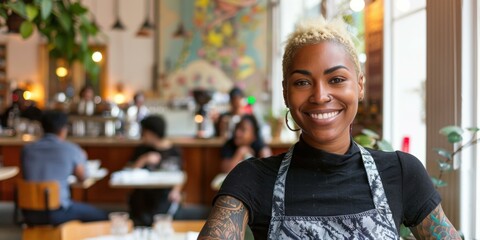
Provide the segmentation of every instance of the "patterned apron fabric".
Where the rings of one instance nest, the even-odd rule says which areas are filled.
[[[291,147],[283,159],[275,182],[272,206],[272,217],[269,229],[269,239],[351,239],[399,239],[392,213],[389,207],[382,183],[374,161],[370,153],[358,144],[357,145],[360,149],[369,184],[372,194],[375,208],[364,212],[349,215],[331,216],[285,216],[285,204],[284,200],[286,176],[290,165],[294,146]]]

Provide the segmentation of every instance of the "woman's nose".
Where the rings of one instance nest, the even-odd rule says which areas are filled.
[[[312,89],[311,97],[310,95],[309,101],[312,103],[319,104],[330,102],[332,99],[328,87],[321,85],[319,85]]]

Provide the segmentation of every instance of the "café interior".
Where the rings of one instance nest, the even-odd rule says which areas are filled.
[[[22,222],[21,209],[27,198],[43,203],[43,196],[19,189],[23,173],[21,163],[22,149],[43,136],[39,113],[22,116],[15,104],[19,102],[40,111],[57,110],[68,114],[68,140],[80,146],[87,156],[86,168],[90,174],[84,182],[72,177],[70,188],[72,200],[90,204],[109,212],[128,213],[128,199],[133,189],[166,188],[181,183],[181,200],[176,207],[168,209],[172,226],[179,239],[196,239],[211,209],[213,200],[227,174],[222,168],[222,148],[228,137],[217,134],[215,120],[230,108],[231,88],[242,89],[242,107],[255,116],[260,126],[260,134],[273,155],[284,153],[298,140],[300,134],[289,130],[285,124],[286,114],[282,90],[282,58],[284,42],[300,20],[322,16],[327,19],[342,18],[355,38],[355,43],[366,79],[364,100],[360,102],[351,133],[356,141],[369,147],[408,152],[420,159],[441,196],[443,209],[454,226],[468,239],[480,239],[480,165],[475,161],[480,155],[476,133],[480,125],[478,67],[478,56],[480,4],[473,0],[169,0],[63,0],[68,6],[81,6],[76,10],[59,13],[60,24],[52,24],[51,29],[62,28],[75,35],[70,37],[59,32],[57,37],[48,36],[50,30],[40,30],[39,19],[50,11],[58,11],[58,2],[17,0],[1,1],[0,66],[0,112],[3,116],[0,134],[0,213],[0,239],[114,239],[104,237],[113,233],[113,219],[89,223],[69,222],[56,226],[31,226]],[[182,169],[157,175],[128,168],[136,147],[142,143],[141,119],[150,115],[162,115],[166,123],[166,137],[181,151]],[[138,229],[129,221],[129,233],[140,239],[148,239],[146,229]],[[88,101],[83,94],[86,87],[92,92]],[[17,2],[30,6],[22,11]],[[75,26],[82,21],[89,21],[86,25]]]

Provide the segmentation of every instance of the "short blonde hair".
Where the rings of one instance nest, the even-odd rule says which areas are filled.
[[[320,43],[324,41],[331,41],[342,45],[350,56],[352,61],[354,62],[356,73],[359,74],[361,70],[358,54],[352,39],[353,37],[347,30],[347,26],[343,21],[339,19],[331,21],[327,21],[323,18],[318,18],[316,19],[305,20],[297,24],[295,31],[289,35],[286,45],[282,63],[283,69],[283,80],[286,80],[291,69],[294,56],[299,49],[307,45],[311,45]]]

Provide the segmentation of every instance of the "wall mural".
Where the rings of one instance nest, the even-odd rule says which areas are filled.
[[[169,0],[160,2],[160,64],[159,68],[160,74],[159,85],[161,94],[164,99],[182,98],[190,95],[190,91],[195,88],[202,88],[225,92],[235,85],[244,88],[247,93],[256,96],[266,91],[268,86],[267,75],[267,19],[266,0]]]

